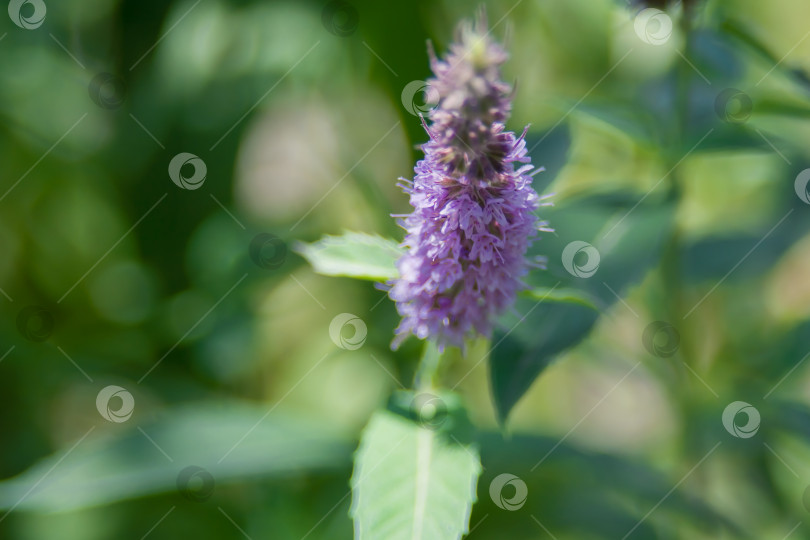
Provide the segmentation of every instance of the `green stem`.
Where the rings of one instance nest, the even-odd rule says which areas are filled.
[[[435,342],[430,340],[426,340],[422,356],[418,365],[414,381],[414,388],[420,391],[428,391],[436,388],[436,379],[438,372],[441,355]]]
[[[682,246],[681,232],[675,222],[663,255],[663,273],[665,290],[668,299],[667,310],[672,325],[683,322],[682,315],[685,311],[685,297],[680,269],[682,262],[681,258]],[[677,114],[678,130],[676,147],[682,150],[686,148],[689,135],[690,103],[690,87],[693,76],[691,68],[685,61],[681,61],[677,73]],[[681,23],[681,27],[684,38],[684,54],[690,57],[692,37],[692,13],[689,2],[684,2]],[[677,207],[682,200],[681,168],[677,165],[670,175],[670,188],[668,199]],[[689,338],[681,332],[680,356],[686,364],[691,364],[694,357]],[[688,379],[689,375],[682,367],[681,376]],[[670,156],[673,161],[677,156]]]
[[[695,391],[693,376],[687,371],[688,367],[695,364],[696,350],[688,332],[683,328],[686,296],[681,271],[683,245],[682,232],[675,223],[663,255],[663,276],[667,314],[673,324],[680,327],[680,347],[674,363],[678,379],[670,388],[673,394],[681,415],[687,425],[693,421],[699,413],[699,400]],[[690,133],[690,88],[694,76],[686,62],[682,61],[677,71],[677,120],[678,124],[677,143],[674,147],[684,151],[688,144]],[[683,2],[684,10],[682,14],[681,27],[684,38],[684,53],[687,57],[691,56],[693,14],[690,2]],[[683,195],[682,174],[682,167],[676,166],[670,176],[670,188],[669,199],[677,206],[681,203]],[[686,429],[683,453],[687,460],[696,459],[698,455],[705,451],[700,440],[691,435],[691,431]]]

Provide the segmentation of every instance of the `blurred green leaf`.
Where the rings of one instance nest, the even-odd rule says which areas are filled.
[[[803,236],[810,230],[810,216],[797,215],[795,211],[792,218],[773,230],[765,242],[761,240],[767,234],[770,223],[751,233],[704,236],[682,247],[682,275],[688,282],[697,282],[724,279],[727,273],[728,284],[762,275],[773,269],[774,261],[778,260]],[[757,257],[748,259],[747,254],[756,246]],[[773,225],[779,222],[779,217],[773,217]],[[741,265],[732,273],[728,272],[738,264]],[[745,265],[739,264],[745,257]]]
[[[498,507],[498,498],[483,497],[475,506],[471,522],[479,524],[474,535],[481,538],[500,538],[500,531],[510,530],[510,538],[537,538],[538,520],[558,538],[602,538],[659,539],[672,537],[660,535],[662,528],[673,523],[687,523],[697,526],[711,538],[750,538],[747,534],[707,503],[708,496],[697,496],[684,489],[672,489],[682,474],[676,470],[666,474],[632,457],[588,451],[554,437],[513,435],[506,438],[500,433],[486,432],[479,436],[482,462],[485,468],[479,485],[488,486],[495,477],[507,471],[526,484],[528,493],[521,509],[507,513]],[[501,497],[508,500],[513,491],[504,490]],[[700,455],[708,452],[709,448],[701,448]],[[645,518],[645,514],[655,507],[655,511]]]
[[[763,65],[774,66],[781,64],[784,59],[773,53],[766,44],[760,38],[760,32],[755,31],[747,24],[736,17],[722,17],[719,21],[719,27],[723,34],[729,41],[731,45],[735,46],[738,52],[743,51],[748,54],[739,56],[750,58],[755,58],[763,63]]]
[[[341,467],[348,463],[353,442],[350,437],[323,423],[316,424],[278,415],[266,415],[267,409],[219,402],[166,411],[154,422],[131,428],[121,435],[98,437],[97,432],[87,435],[87,439],[73,444],[75,448],[46,458],[14,478],[0,482],[0,508],[39,511],[64,511],[111,503],[151,494],[177,490],[181,471],[191,466],[203,468],[218,483],[261,475],[286,475],[300,471]]]
[[[476,485],[481,469],[477,451],[454,440],[447,440],[443,433],[430,429],[389,411],[374,414],[365,430],[355,460],[355,469],[351,481],[353,496],[351,514],[355,523],[355,538],[362,540],[384,538],[389,540],[422,538],[435,540],[459,538],[468,531],[471,508],[476,498]]]
[[[523,292],[522,295],[537,301],[541,301],[576,304],[596,310],[598,310],[593,298],[587,293],[579,289],[569,288],[534,287]]]
[[[522,299],[516,303],[516,311],[502,317],[494,334],[489,362],[493,396],[499,420],[504,423],[512,408],[556,355],[580,342],[587,336],[599,316],[593,309],[594,304],[604,309],[614,304],[630,285],[640,280],[658,260],[672,223],[674,206],[666,201],[640,204],[639,197],[619,193],[578,200],[548,212],[548,220],[560,234],[545,238],[534,245],[533,250],[542,250],[549,256],[548,270],[530,275],[529,282],[543,281],[536,288],[537,294],[530,294],[535,300]],[[575,277],[565,269],[562,261],[565,248],[574,241],[586,241],[599,251],[600,260],[595,273],[589,277]],[[560,303],[553,295],[578,298],[579,302]]]
[[[806,118],[810,117],[810,105],[806,102],[801,103],[797,102],[789,103],[783,100],[777,100],[764,98],[759,100],[756,105],[756,113],[764,115],[782,115],[794,118]]]
[[[489,364],[493,398],[500,423],[504,423],[512,408],[529,388],[533,382],[559,353],[581,341],[587,334],[599,316],[592,308],[578,304],[548,303],[523,299],[516,303],[517,312],[524,314],[515,322],[516,315],[509,317],[509,328],[496,330],[493,339],[493,347],[490,353]]]
[[[649,143],[654,140],[656,132],[656,126],[659,121],[637,103],[620,103],[612,101],[597,101],[580,103],[576,108],[576,115],[597,120],[612,128],[620,131],[638,142]]]
[[[325,236],[320,240],[312,244],[299,243],[294,249],[311,264],[316,272],[326,275],[352,277],[376,281],[384,281],[398,277],[398,272],[395,263],[404,251],[395,241],[378,236],[355,232],[348,232],[341,236]]]
[[[564,122],[545,131],[533,131],[531,125],[526,137],[526,146],[533,163],[545,170],[541,174],[533,175],[532,184],[533,188],[539,193],[544,193],[548,191],[549,187],[569,161],[572,141],[571,129],[568,123]]]
[[[694,147],[694,152],[710,152],[727,151],[750,152],[754,150],[761,151],[768,148],[767,143],[754,131],[744,125],[734,124],[716,124],[714,131],[707,135],[706,125],[694,126],[688,132],[680,151],[687,152]]]

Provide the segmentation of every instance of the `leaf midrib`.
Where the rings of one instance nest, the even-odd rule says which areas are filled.
[[[412,532],[411,536],[412,540],[421,540],[423,535],[424,519],[427,503],[428,491],[430,479],[430,467],[432,456],[432,452],[433,432],[420,427],[417,437],[416,465],[417,473],[415,476],[415,501],[414,516]]]

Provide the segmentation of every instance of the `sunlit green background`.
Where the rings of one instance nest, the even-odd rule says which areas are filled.
[[[390,214],[408,211],[396,178],[410,175],[426,133],[401,93],[408,83],[429,77],[426,39],[445,51],[457,21],[475,14],[473,1],[354,1],[334,15],[319,1],[176,0],[47,0],[47,17],[39,28],[25,30],[0,13],[0,356],[0,478],[0,537],[27,540],[290,538],[351,539],[349,476],[359,430],[395,388],[410,386],[419,349],[414,339],[394,353],[388,348],[398,319],[392,303],[369,283],[316,275],[293,249],[296,243],[352,229],[402,238]],[[535,247],[549,258],[549,274],[533,278],[550,286],[561,278],[560,249],[573,239],[590,241],[609,259],[612,227],[652,232],[632,256],[611,259],[628,279],[614,297],[600,272],[586,283],[602,297],[595,326],[582,342],[558,356],[515,407],[504,430],[496,422],[483,343],[449,366],[444,383],[462,393],[479,436],[483,465],[469,538],[620,539],[638,523],[629,538],[810,538],[810,363],[801,362],[810,349],[810,208],[794,191],[795,176],[810,165],[810,6],[802,0],[717,0],[670,7],[673,33],[660,45],[643,42],[632,21],[642,6],[618,0],[510,0],[484,2],[494,34],[511,51],[504,78],[517,84],[510,130],[531,126],[527,140],[535,163],[548,169],[535,178],[538,191],[557,194],[545,216],[556,230]],[[528,483],[529,498],[518,512],[497,508],[487,490],[493,478],[508,471]],[[756,436],[735,439],[722,427],[721,412],[732,401],[750,402],[762,415]],[[357,350],[338,349],[329,337],[329,322],[340,313],[353,313],[368,324],[367,342]],[[183,191],[168,178],[169,161],[181,151],[198,155],[208,167],[204,186]],[[96,410],[96,395],[107,385],[119,385],[134,395],[135,411],[126,422],[108,422]],[[649,353],[641,340],[648,323],[667,320],[681,337],[677,353],[664,359]],[[18,327],[21,311],[39,305],[54,321],[44,341],[27,340]],[[250,257],[250,242],[261,232],[276,235],[288,248],[264,255],[284,264],[267,269]],[[198,499],[178,489],[178,474],[188,466],[202,466],[214,481]],[[126,89],[91,99],[93,77],[113,73]]]

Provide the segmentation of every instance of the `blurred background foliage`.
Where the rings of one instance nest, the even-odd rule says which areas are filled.
[[[429,77],[426,39],[444,51],[457,21],[471,16],[476,6],[459,0],[395,2],[351,1],[351,9],[330,18],[326,2],[223,0],[47,2],[47,18],[38,29],[25,30],[0,17],[0,311],[0,434],[0,537],[17,539],[196,538],[349,538],[351,456],[361,427],[400,385],[409,387],[419,349],[413,339],[395,353],[388,347],[398,318],[390,301],[369,283],[318,276],[290,249],[279,268],[264,268],[248,255],[254,236],[268,232],[291,244],[350,229],[402,238],[389,214],[408,211],[395,179],[409,176],[426,134],[401,97],[407,83]],[[810,538],[810,407],[810,373],[804,359],[810,348],[810,208],[794,193],[794,178],[810,164],[810,6],[800,0],[713,0],[669,6],[673,34],[660,46],[643,42],[633,27],[640,4],[616,0],[485,1],[495,35],[508,40],[507,79],[518,84],[510,130],[528,125],[533,162],[548,169],[535,178],[538,191],[557,194],[545,216],[556,230],[533,248],[549,258],[549,271],[531,276],[534,286],[577,289],[597,307],[546,302],[517,327],[488,369],[485,343],[454,360],[445,377],[462,394],[479,433],[483,466],[469,538],[622,538],[632,529],[631,538]],[[588,280],[569,277],[560,264],[561,249],[572,240],[588,240],[603,254],[600,271]],[[106,422],[93,405],[100,388],[112,384],[126,388],[135,397],[135,414],[125,423]],[[194,191],[178,189],[168,178],[168,162],[179,152],[194,152],[208,165],[205,185]],[[733,438],[719,420],[728,402],[751,402],[762,414],[761,428],[753,439]],[[339,313],[354,313],[368,324],[368,338],[359,350],[339,350],[329,338],[329,322]],[[518,512],[493,505],[487,486],[504,471],[528,483],[528,500]],[[661,320],[675,326],[680,342],[673,356],[657,357],[641,341],[647,324]],[[44,341],[28,340],[17,324],[26,306],[41,306],[54,323]],[[203,488],[177,489],[178,474],[188,466],[204,467]],[[92,80],[106,72],[122,83],[94,96]],[[512,411],[502,431],[492,396]],[[534,307],[537,298],[520,300],[515,321]]]

